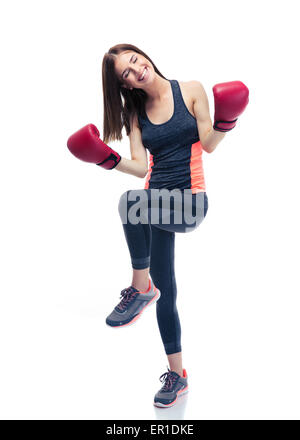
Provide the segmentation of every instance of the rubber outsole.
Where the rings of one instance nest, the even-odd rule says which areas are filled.
[[[177,403],[178,397],[180,397],[188,392],[188,386],[182,390],[177,393],[177,396],[175,400],[169,404],[165,404],[158,402],[153,402],[154,406],[161,408],[168,408],[173,406]]]

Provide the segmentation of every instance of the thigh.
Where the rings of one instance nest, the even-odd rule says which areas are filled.
[[[174,190],[170,191],[166,190],[152,190],[154,189],[148,191],[148,222],[157,227],[157,228],[172,232],[177,232],[181,233],[186,232],[190,232],[196,229],[201,223],[205,217],[208,209],[208,202],[206,192],[200,192],[196,194],[192,194],[191,190]]]
[[[138,190],[130,190],[125,193],[127,206],[125,210],[126,216],[126,221],[132,224],[137,224],[139,223],[155,225],[157,228],[172,232],[188,232],[194,230],[203,220],[206,215],[208,207],[207,197],[205,192],[201,192],[196,194],[192,194],[191,190],[182,190],[176,189],[172,190],[162,189],[142,189]]]

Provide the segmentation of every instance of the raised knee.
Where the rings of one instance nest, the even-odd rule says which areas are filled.
[[[124,209],[127,213],[127,203],[129,190],[125,192],[121,195],[121,196],[119,200],[118,209],[120,215],[122,216],[122,214],[124,211]]]

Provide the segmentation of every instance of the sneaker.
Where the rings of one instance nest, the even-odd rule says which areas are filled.
[[[178,397],[188,392],[187,373],[185,369],[183,369],[183,376],[178,375],[176,372],[172,371],[168,367],[168,371],[161,376],[160,377],[160,381],[164,383],[163,387],[157,392],[154,398],[154,405],[158,407],[170,407],[174,405],[177,401]]]
[[[135,322],[141,315],[145,308],[154,303],[160,298],[160,292],[155,286],[153,282],[149,278],[149,286],[148,290],[144,292],[140,291],[131,286],[121,291],[121,296],[122,300],[114,309],[110,315],[106,319],[106,324],[112,327],[121,327],[129,325]]]

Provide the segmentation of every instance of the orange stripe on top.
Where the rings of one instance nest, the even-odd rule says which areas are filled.
[[[206,188],[203,169],[202,154],[203,148],[200,140],[192,145],[191,150],[190,168],[191,180],[191,189],[193,194],[206,191]]]
[[[148,189],[149,187],[149,183],[152,171],[152,167],[154,163],[153,159],[153,155],[151,154],[149,154],[149,166],[145,184],[144,189]]]

